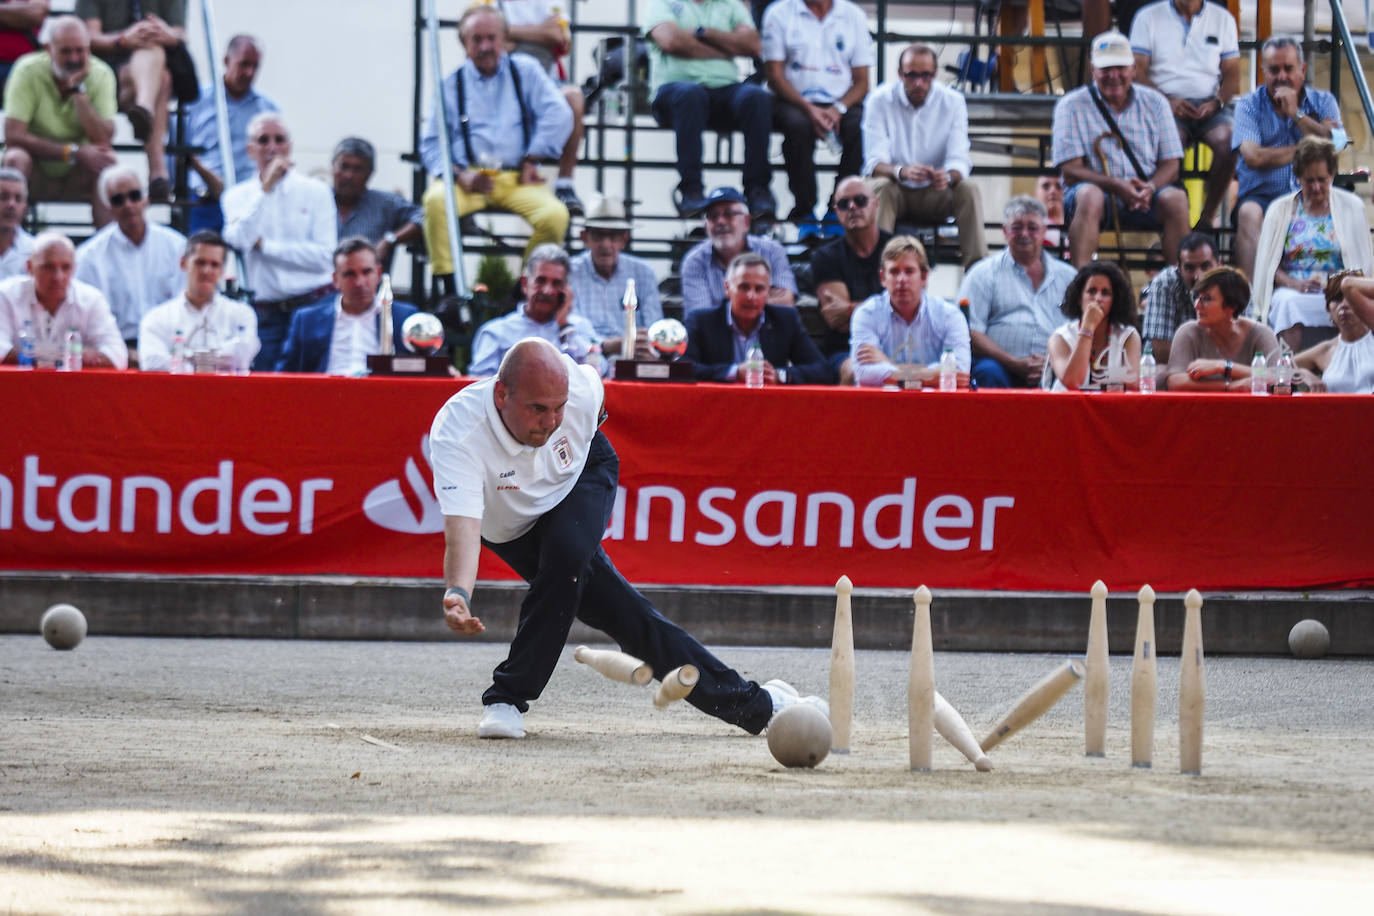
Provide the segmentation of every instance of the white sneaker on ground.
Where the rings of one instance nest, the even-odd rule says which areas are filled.
[[[486,706],[478,727],[478,738],[524,738],[526,735],[523,724],[523,715],[515,705],[503,703],[495,703]]]
[[[829,719],[829,706],[825,700],[817,696],[811,695],[803,697],[792,685],[780,679],[772,679],[762,684],[762,689],[769,694],[773,704],[773,714],[775,715],[783,709],[796,704],[813,706],[818,709]]]

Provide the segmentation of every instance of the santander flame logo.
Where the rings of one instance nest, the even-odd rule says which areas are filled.
[[[404,481],[393,478],[372,489],[364,499],[363,510],[369,520],[380,527],[396,532],[410,534],[431,534],[443,531],[444,520],[432,487],[433,474],[428,435],[421,436],[419,451],[427,466],[423,472],[414,456],[407,457],[404,469]]]

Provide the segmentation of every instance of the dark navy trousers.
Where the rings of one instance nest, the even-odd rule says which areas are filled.
[[[666,618],[618,572],[600,544],[616,499],[619,459],[606,437],[597,431],[591,443],[587,462],[575,486],[561,503],[541,517],[529,532],[505,544],[482,541],[530,584],[522,604],[516,633],[507,657],[494,671],[493,684],[483,695],[484,704],[509,703],[524,711],[543,691],[559,659],[574,617],[610,635],[624,651],[648,663],[658,679],[676,667],[690,663],[700,669],[700,680],[686,700],[700,710],[756,734],[763,730],[773,712],[769,694],[719,660],[687,632]]]

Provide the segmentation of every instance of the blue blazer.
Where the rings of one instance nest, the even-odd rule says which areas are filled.
[[[335,296],[314,305],[299,309],[292,315],[288,333],[275,369],[279,372],[323,372],[327,369],[337,306],[339,297]],[[418,311],[414,306],[397,302],[392,305],[392,334],[396,353],[408,353],[403,341],[402,326],[406,318]]]
[[[835,373],[804,328],[799,315],[794,307],[766,305],[764,309],[764,323],[759,336],[759,343],[766,359],[776,368],[787,368],[787,384],[833,384],[836,380]],[[695,378],[704,381],[735,381],[729,375],[730,367],[736,363],[734,344],[736,336],[727,319],[729,302],[711,308],[694,310],[687,315],[688,346],[684,358],[694,362]]]

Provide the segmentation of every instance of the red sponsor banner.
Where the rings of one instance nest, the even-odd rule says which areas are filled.
[[[862,586],[1080,590],[1099,577],[1115,590],[1151,583],[1156,589],[1367,587],[1374,585],[1374,495],[1363,459],[1374,450],[1373,399],[1353,396],[1084,395],[1031,392],[918,393],[814,388],[748,390],[730,386],[610,383],[606,431],[621,456],[621,490],[605,546],[629,580],[650,583],[745,585],[831,585],[842,572]],[[0,568],[192,574],[334,574],[437,577],[441,574],[442,529],[425,449],[433,415],[463,380],[339,379],[316,376],[184,377],[107,372],[68,374],[0,369]],[[484,552],[482,577],[510,577],[503,564]]]

